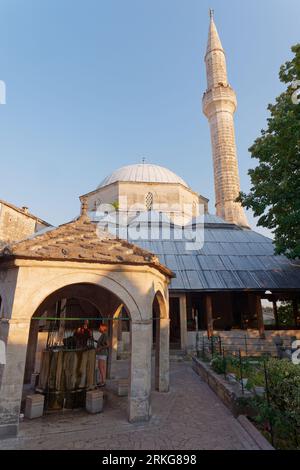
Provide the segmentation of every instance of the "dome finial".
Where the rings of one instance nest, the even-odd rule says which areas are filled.
[[[87,221],[89,220],[88,211],[88,201],[86,197],[82,197],[80,198],[81,204],[81,211],[79,219],[81,221]]]
[[[145,164],[146,162],[146,157],[142,157],[142,164]]]
[[[211,9],[210,7],[209,11],[210,19],[212,20],[214,17],[214,9]]]

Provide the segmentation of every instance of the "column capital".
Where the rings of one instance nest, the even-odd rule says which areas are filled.
[[[152,324],[152,317],[151,319],[143,320],[132,320],[131,323],[133,325],[148,325]]]
[[[30,324],[31,320],[31,318],[6,318],[2,317],[0,320],[0,323],[2,323],[14,325],[23,324],[27,325]]]

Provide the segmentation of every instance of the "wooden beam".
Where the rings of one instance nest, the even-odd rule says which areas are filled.
[[[206,306],[206,314],[207,328],[207,332],[209,339],[212,335],[213,337],[213,319],[212,300],[212,295],[210,294],[206,294],[205,300]]]

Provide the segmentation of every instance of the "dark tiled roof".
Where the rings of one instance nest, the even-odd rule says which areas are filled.
[[[97,224],[92,222],[86,217],[81,217],[76,220],[52,229],[45,229],[29,238],[11,245],[7,245],[0,253],[0,261],[15,258],[46,260],[61,260],[93,262],[114,264],[149,265],[158,269],[171,277],[174,273],[161,264],[157,256],[150,252],[126,241],[113,238],[108,232],[97,230]]]
[[[186,242],[182,240],[163,240],[135,241],[139,246],[153,252],[159,257],[160,261],[172,270],[177,276],[171,281],[170,290],[238,290],[242,289],[263,290],[273,290],[300,289],[300,262],[292,262],[285,257],[274,255],[274,248],[272,240],[260,234],[248,229],[244,229],[227,223],[214,215],[206,214],[205,218],[204,231],[204,243],[201,249],[193,251],[186,250]]]

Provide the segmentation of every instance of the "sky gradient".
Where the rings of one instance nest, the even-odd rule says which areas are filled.
[[[168,167],[186,180],[192,188],[210,199],[210,211],[214,213],[214,190],[210,138],[208,124],[202,112],[201,99],[206,87],[204,59],[209,22],[208,8],[215,8],[215,20],[227,57],[229,81],[237,93],[238,109],[235,117],[237,142],[242,190],[247,191],[251,185],[246,171],[256,163],[250,158],[248,148],[266,125],[267,107],[283,89],[278,78],[279,66],[291,57],[290,47],[299,41],[300,5],[299,0],[172,0],[0,0],[0,79],[5,81],[7,88],[7,104],[0,106],[0,146],[1,169],[0,198],[20,206],[28,206],[31,212],[55,225],[71,219],[79,213],[78,196],[96,188],[105,176],[120,166],[146,161]]]

